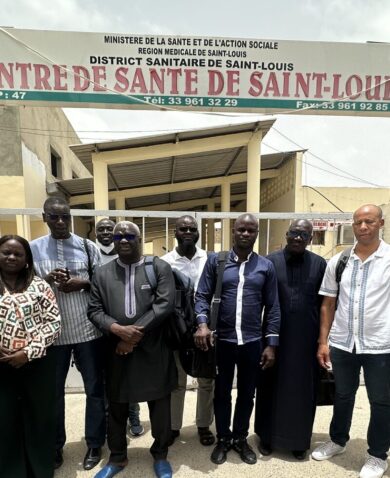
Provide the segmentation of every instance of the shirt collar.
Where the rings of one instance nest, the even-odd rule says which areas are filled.
[[[379,246],[376,251],[372,253],[369,257],[373,256],[380,257],[384,257],[386,253],[386,244],[381,238]],[[357,245],[357,241],[353,246],[350,257],[351,258],[353,254],[356,257],[358,257],[355,252],[355,248]]]
[[[207,252],[197,246],[196,245],[196,250],[194,256],[190,259],[189,260],[186,256],[182,256],[177,252],[176,247],[172,250],[174,258],[175,262],[177,260],[184,259],[188,261],[191,261],[197,258],[204,257],[207,255]]]
[[[124,268],[127,268],[131,266],[138,266],[142,264],[144,262],[145,258],[143,255],[140,260],[141,261],[135,262],[137,263],[127,264],[123,263],[119,258],[119,256],[116,260],[118,264],[119,265]]]
[[[287,263],[302,263],[304,262],[305,250],[303,254],[293,254],[285,247],[283,251],[284,253],[285,259]]]
[[[231,249],[231,259],[235,262],[239,262],[239,258],[235,252],[234,249]],[[245,261],[242,262],[245,262],[249,261],[251,257],[254,253],[254,251],[251,251],[248,255]]]
[[[101,253],[105,255],[113,255],[117,253],[114,250],[114,243],[112,243],[108,246],[106,246],[101,243],[96,239],[96,244],[97,244],[99,248]]]

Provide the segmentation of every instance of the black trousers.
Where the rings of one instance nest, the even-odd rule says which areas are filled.
[[[218,340],[216,349],[218,373],[215,380],[215,388],[214,405],[216,429],[218,439],[237,439],[246,438],[248,434],[249,424],[250,419],[253,408],[254,397],[260,360],[262,351],[262,345],[260,340],[251,342],[241,345],[229,342]],[[231,395],[235,368],[237,365],[237,396],[234,413],[232,432],[230,427],[231,423],[232,403],[232,399]]]
[[[171,434],[170,393],[168,395],[160,399],[152,401],[148,401],[149,414],[151,426],[151,431],[154,441],[150,449],[151,454],[155,460],[166,459],[168,451],[168,446]],[[109,401],[109,411],[107,441],[110,452],[109,463],[120,463],[127,460],[127,450],[126,429],[127,421],[129,414],[129,403],[120,403]]]
[[[52,478],[54,471],[55,429],[56,410],[55,391],[56,364],[54,349],[48,349],[46,356],[27,363],[18,370],[7,364],[0,364],[0,478]]]

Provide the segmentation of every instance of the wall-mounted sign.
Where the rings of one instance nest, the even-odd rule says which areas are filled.
[[[390,44],[365,44],[309,42],[203,37],[165,36],[126,34],[23,30],[9,28],[0,30],[0,104],[49,105],[72,107],[90,106],[112,108],[154,108],[273,113],[291,111],[320,114],[388,115],[390,111]]]

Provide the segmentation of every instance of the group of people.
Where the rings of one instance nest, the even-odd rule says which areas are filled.
[[[205,446],[214,446],[209,459],[220,466],[232,448],[246,464],[256,464],[258,455],[247,442],[250,420],[255,403],[255,432],[259,438],[258,447],[261,455],[269,455],[276,449],[289,450],[297,460],[304,460],[309,449],[315,415],[319,367],[333,368],[336,388],[329,440],[311,452],[314,460],[325,460],[346,450],[360,371],[363,367],[371,412],[368,434],[368,455],[360,473],[360,478],[380,478],[386,470],[390,441],[390,246],[379,238],[383,222],[381,209],[371,204],[360,207],[353,215],[353,227],[356,239],[340,279],[338,272],[340,253],[328,262],[306,249],[312,239],[312,224],[305,219],[292,221],[287,231],[285,248],[264,258],[253,251],[258,235],[258,220],[248,212],[238,217],[233,227],[233,247],[228,253],[223,272],[221,298],[216,330],[209,330],[210,311],[218,275],[218,254],[205,252],[196,245],[200,234],[193,216],[181,216],[175,224],[176,249],[152,261],[157,285],[151,284],[146,271],[140,232],[133,222],[104,219],[96,224],[97,245],[70,232],[71,214],[66,200],[52,196],[44,204],[43,218],[51,233],[29,243],[19,236],[2,236],[0,243],[0,428],[3,438],[0,450],[0,476],[6,478],[52,478],[54,469],[62,465],[65,441],[65,383],[72,357],[82,376],[86,397],[85,436],[87,451],[82,465],[89,471],[101,461],[102,447],[107,439],[110,455],[107,464],[98,471],[94,478],[111,478],[127,467],[127,426],[134,437],[144,432],[139,419],[139,402],[147,402],[153,440],[150,450],[157,478],[170,478],[173,471],[167,458],[168,449],[181,434],[187,379],[178,354],[167,344],[165,331],[175,304],[174,268],[192,280],[195,290],[194,342],[203,351],[215,346],[217,375],[215,379],[198,379],[196,418],[198,441]],[[235,369],[237,373],[237,395],[232,413],[232,392]],[[210,427],[215,417],[216,438]]]

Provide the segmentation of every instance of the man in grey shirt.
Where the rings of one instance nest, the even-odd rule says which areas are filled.
[[[102,265],[119,258],[114,246],[113,233],[116,223],[108,218],[104,218],[97,222],[95,228],[96,242],[100,250],[102,262]],[[140,421],[140,407],[138,403],[131,403],[129,406],[128,434],[135,437],[141,436],[144,432],[144,428]]]

